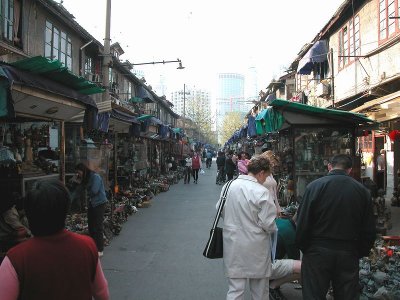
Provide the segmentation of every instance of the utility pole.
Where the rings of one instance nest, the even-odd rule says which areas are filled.
[[[185,126],[186,128],[185,124],[186,120],[185,115],[186,109],[185,105],[186,107],[186,96],[185,85],[184,83],[183,90],[183,125],[182,123],[183,127],[183,132],[185,132]],[[182,139],[181,155],[183,159],[183,153],[184,143]]]
[[[110,40],[111,8],[111,0],[107,0],[106,7],[106,17],[105,34],[104,43],[103,64],[103,86],[105,87],[105,91],[103,94],[103,101],[105,101],[109,100],[109,84],[110,86],[109,77],[109,67],[112,61],[110,49],[110,44],[111,38]]]

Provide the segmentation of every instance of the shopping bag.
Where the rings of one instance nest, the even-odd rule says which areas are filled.
[[[202,168],[200,171],[200,174],[204,175],[205,173],[205,172]]]
[[[219,227],[215,227],[215,229],[211,229],[210,232],[210,236],[205,248],[203,252],[203,256],[207,258],[213,259],[222,258],[223,256],[223,229]]]

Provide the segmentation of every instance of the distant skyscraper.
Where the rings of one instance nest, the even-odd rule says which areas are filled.
[[[252,66],[251,68],[250,66],[246,74],[245,87],[245,92],[246,106],[245,104],[246,110],[249,110],[255,105],[250,102],[255,101],[253,100],[257,101],[259,96],[258,83],[258,79],[256,67]]]
[[[156,86],[154,91],[155,91],[156,94],[162,96],[162,95],[166,95],[167,91],[167,87],[165,83],[165,76],[160,74],[159,81]]]
[[[174,104],[173,111],[182,116],[184,115],[184,107],[185,105],[186,114],[187,116],[188,104],[191,103],[194,99],[198,102],[205,107],[211,107],[211,100],[209,91],[202,89],[196,89],[195,87],[191,87],[185,86],[185,93],[183,87],[181,90],[175,91],[171,93],[171,99],[168,99]]]
[[[241,112],[244,116],[247,112],[243,106],[245,105],[244,88],[244,77],[242,74],[232,73],[219,73],[218,76],[218,82],[216,102],[217,118],[217,122],[218,128],[221,128],[223,120],[225,116],[228,112]]]

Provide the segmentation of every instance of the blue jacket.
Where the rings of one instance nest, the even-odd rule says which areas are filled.
[[[92,207],[95,207],[102,204],[107,202],[108,201],[106,195],[103,181],[100,175],[94,172],[91,172],[91,174],[88,183],[86,187],[88,197]]]

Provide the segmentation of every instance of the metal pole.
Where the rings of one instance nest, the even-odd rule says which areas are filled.
[[[185,113],[186,97],[185,85],[184,83],[183,92],[183,125],[182,123],[183,127],[183,131],[185,132]],[[183,139],[182,139],[181,156],[183,159],[183,153],[184,143]]]
[[[103,67],[103,86],[105,87],[105,91],[103,94],[103,101],[107,101],[109,98],[109,64],[111,63],[110,42],[110,35],[111,13],[111,0],[107,0],[106,7],[106,20],[105,31],[104,46]]]
[[[65,185],[65,123],[64,121],[60,121],[60,129],[61,133],[60,146],[60,159],[59,163],[60,167],[59,166],[60,181],[62,181]]]
[[[335,96],[334,79],[334,70],[333,53],[333,48],[331,48],[330,51],[331,71],[331,85],[332,103],[332,108],[335,108]]]

